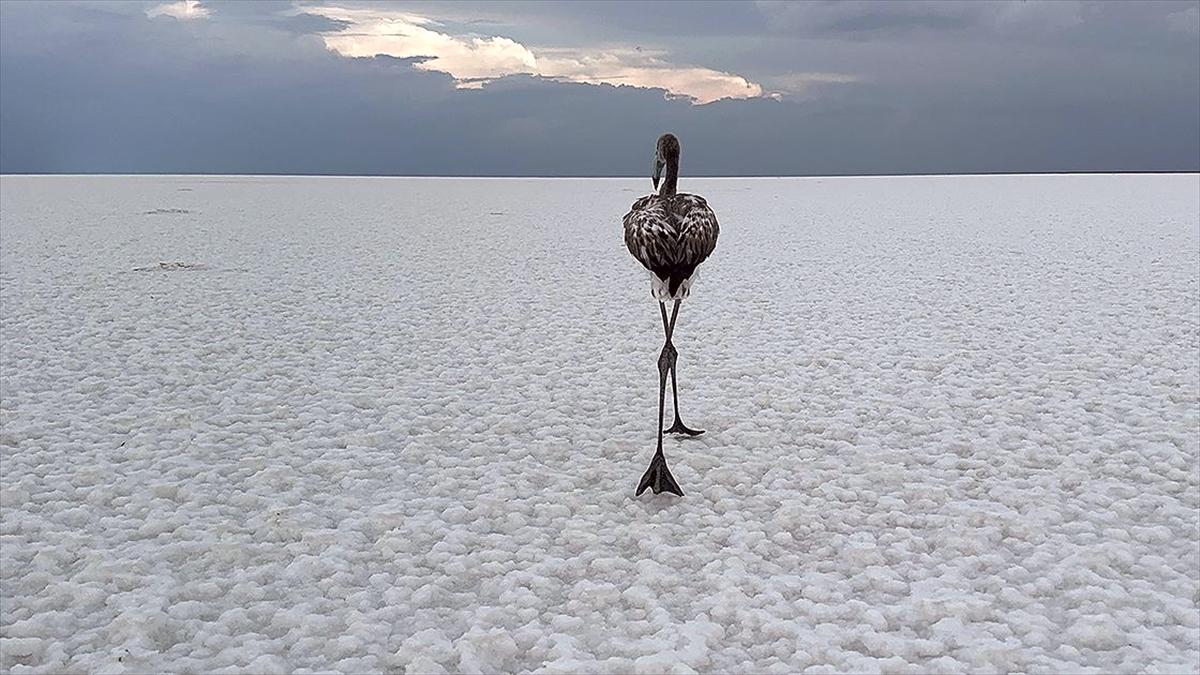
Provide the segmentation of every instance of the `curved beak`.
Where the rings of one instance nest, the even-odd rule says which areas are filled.
[[[661,175],[664,164],[660,157],[656,155],[653,169],[652,180],[654,188],[657,190]]]

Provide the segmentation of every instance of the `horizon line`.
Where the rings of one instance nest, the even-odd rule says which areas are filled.
[[[136,172],[132,173],[114,172],[87,172],[81,173],[63,172],[0,173],[0,177],[231,177],[298,178],[322,177],[335,178],[394,178],[417,179],[530,179],[545,180],[568,179],[650,179],[642,175],[585,175],[581,174],[555,175],[516,174],[506,175],[431,174],[335,173],[280,173]],[[870,173],[796,174],[747,175],[689,174],[687,179],[753,179],[918,177],[993,176],[1100,175],[1187,175],[1200,174],[1199,167],[1194,169],[1174,170],[1114,170],[962,172]]]

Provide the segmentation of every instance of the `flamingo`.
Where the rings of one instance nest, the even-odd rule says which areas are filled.
[[[691,429],[680,420],[676,376],[677,351],[671,341],[682,300],[689,296],[696,269],[715,249],[719,232],[717,219],[703,197],[676,192],[681,144],[674,135],[666,133],[657,140],[652,180],[657,193],[637,199],[623,219],[625,243],[630,253],[650,272],[652,296],[658,301],[665,334],[665,342],[658,359],[660,382],[657,449],[649,467],[640,480],[636,492],[639,497],[648,487],[656,494],[666,491],[682,497],[683,492],[670,472],[663,454],[663,423],[666,379],[669,373],[673,396],[675,421],[665,432],[696,436],[704,431]],[[666,302],[674,302],[669,319]],[[665,167],[665,177],[659,185]]]

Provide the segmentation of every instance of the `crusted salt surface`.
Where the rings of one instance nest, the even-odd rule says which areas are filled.
[[[1197,671],[1200,590],[1198,448],[1200,229],[1196,176],[1016,176],[1011,177],[692,180],[686,189],[706,196],[722,219],[722,242],[681,314],[676,337],[684,421],[709,433],[665,446],[686,498],[631,496],[653,450],[660,316],[621,240],[620,217],[647,181],[4,177],[0,182],[0,452],[0,669],[15,672],[298,671],[494,672]],[[213,267],[186,274],[127,274],[151,260],[203,261]],[[142,216],[164,204],[192,212],[187,221]]]

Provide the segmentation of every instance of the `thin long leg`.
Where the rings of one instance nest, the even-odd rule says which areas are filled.
[[[670,345],[670,334],[668,326],[667,341],[659,357],[660,389],[658,412],[657,441],[656,452],[647,470],[639,482],[636,494],[640,495],[649,487],[656,494],[666,491],[682,496],[682,491],[668,469],[663,452],[663,423],[665,403],[665,389],[667,376],[674,360],[673,349]],[[665,307],[662,313],[665,320]]]
[[[659,366],[660,372],[660,391],[658,409],[658,428],[656,457],[662,457],[663,437],[663,432],[662,428],[664,415],[666,377],[669,366],[666,366],[661,357]]]
[[[674,417],[674,422],[670,429],[665,429],[666,433],[680,433],[690,436],[702,435],[704,430],[695,430],[687,427],[681,420],[679,413],[676,367],[677,351],[671,341],[681,302],[676,299],[670,321],[668,322],[665,305],[660,302],[660,309],[667,338],[667,349],[670,353],[670,374],[673,397]]]

